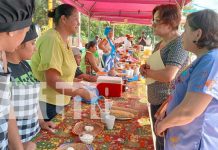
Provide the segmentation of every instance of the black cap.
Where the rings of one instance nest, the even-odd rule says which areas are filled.
[[[22,44],[26,42],[30,41],[37,38],[38,36],[36,30],[35,24],[32,24],[30,27],[29,31],[27,32],[25,37],[22,43]]]
[[[34,12],[35,6],[35,0],[0,0],[0,32],[8,32],[17,30],[30,26],[32,22],[32,16]]]

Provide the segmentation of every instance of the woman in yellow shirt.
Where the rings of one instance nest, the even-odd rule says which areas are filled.
[[[38,50],[33,56],[31,61],[31,65],[33,73],[36,79],[45,84],[42,89],[41,95],[40,106],[45,120],[48,121],[50,120],[63,109],[65,105],[69,104],[71,96],[75,96],[78,95],[86,99],[90,99],[90,94],[85,89],[81,88],[73,88],[72,84],[77,66],[76,62],[74,58],[72,50],[68,47],[68,37],[73,34],[77,34],[79,23],[77,10],[72,6],[68,4],[62,4],[57,7],[51,12],[48,13],[48,16],[53,18],[55,24],[55,28],[49,30],[42,35],[37,41],[36,45]]]

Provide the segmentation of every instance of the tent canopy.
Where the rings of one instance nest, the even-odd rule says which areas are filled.
[[[144,24],[148,25],[151,24],[152,16],[152,11],[155,6],[162,4],[177,4],[181,6],[182,6],[186,4],[191,1],[189,0],[62,0],[63,3],[67,3],[72,5],[76,7],[80,12],[90,17],[101,21],[120,22],[129,23]]]

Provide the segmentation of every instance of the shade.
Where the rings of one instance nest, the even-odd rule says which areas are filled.
[[[116,22],[132,23],[141,24],[147,24],[145,25],[151,24],[152,16],[152,11],[155,6],[162,4],[177,4],[181,6],[186,4],[191,1],[189,0],[62,0],[63,3],[67,3],[72,5],[76,7],[80,12],[94,19],[105,21]]]

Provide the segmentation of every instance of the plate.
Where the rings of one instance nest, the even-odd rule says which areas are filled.
[[[89,134],[91,134],[95,136],[96,136],[101,133],[104,129],[104,125],[101,123],[95,122],[91,120],[87,120],[85,121],[81,121],[76,123],[72,130],[72,134],[73,133],[77,135],[79,135],[83,133],[84,132],[88,132],[85,130],[85,126],[92,126],[94,128],[93,131],[90,131]]]
[[[120,117],[119,119],[119,117],[115,119],[120,120],[130,120],[134,118],[124,118]]]
[[[57,150],[66,150],[70,147],[74,148],[74,150],[89,150],[89,149],[86,144],[82,143],[68,143],[66,144],[62,144],[59,148],[58,146]]]

